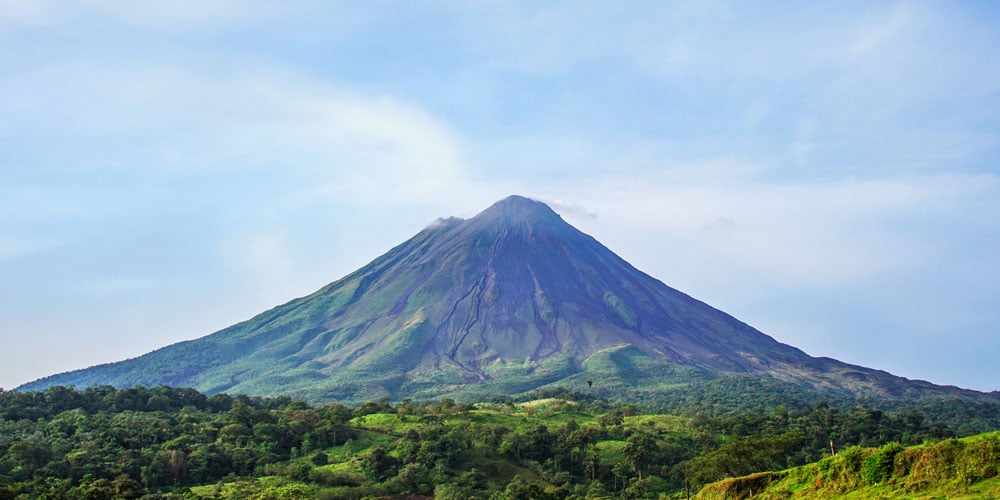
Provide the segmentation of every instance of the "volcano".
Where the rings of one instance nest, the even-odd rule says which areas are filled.
[[[286,395],[313,401],[357,402],[382,397],[393,399],[454,397],[468,400],[514,395],[534,390],[559,387],[614,396],[664,393],[721,379],[765,380],[780,386],[855,397],[910,398],[981,394],[907,379],[826,358],[817,358],[777,341],[729,315],[687,295],[642,272],[564,220],[544,203],[512,195],[469,219],[442,218],[357,271],[314,292],[200,339],[174,344],[136,358],[52,376],[21,386],[18,390],[38,390],[57,385],[188,386],[209,393],[229,392],[256,395]]]

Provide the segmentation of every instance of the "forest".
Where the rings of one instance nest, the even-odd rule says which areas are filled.
[[[56,386],[43,392],[0,391],[0,498],[381,498],[409,496],[474,499],[683,498],[720,479],[787,468],[817,461],[847,447],[922,444],[997,428],[995,407],[972,404],[932,405],[888,411],[863,406],[839,407],[825,403],[795,408],[774,407],[769,411],[668,413],[566,393],[536,394],[537,398],[465,404],[449,399],[431,402],[377,400],[351,407],[338,404],[312,405],[285,397],[263,398],[221,394],[208,396],[192,389],[163,387],[118,389],[100,385],[82,390]]]

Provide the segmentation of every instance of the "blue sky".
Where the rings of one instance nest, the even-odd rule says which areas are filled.
[[[10,387],[49,374],[135,356],[176,341],[200,337],[336,280],[411,236],[439,216],[469,216],[511,193],[547,201],[569,221],[648,273],[808,352],[930,381],[984,390],[1000,389],[1000,76],[1000,10],[990,2],[479,2],[25,1],[0,5],[0,342],[0,387]]]

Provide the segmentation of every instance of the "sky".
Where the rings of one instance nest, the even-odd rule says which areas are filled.
[[[539,199],[640,269],[804,351],[913,378],[987,391],[1000,389],[1000,34],[1000,7],[994,2],[848,2],[329,1],[179,0],[157,2],[25,0],[0,5],[0,385],[8,389],[46,375],[129,358],[175,342],[201,337],[337,280],[415,234],[438,217],[469,217],[511,193]]]

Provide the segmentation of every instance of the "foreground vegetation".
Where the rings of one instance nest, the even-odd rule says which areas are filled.
[[[353,408],[337,404],[313,406],[286,398],[254,398],[221,394],[209,397],[194,390],[163,387],[120,389],[103,386],[79,391],[58,386],[43,392],[0,392],[0,498],[352,498],[418,495],[445,498],[680,498],[720,479],[791,467],[819,460],[829,468],[853,456],[863,469],[876,453],[850,446],[879,447],[888,443],[952,445],[955,429],[914,409],[890,413],[863,407],[840,409],[824,404],[789,410],[778,406],[768,413],[694,414],[687,416],[643,412],[631,406],[613,406],[599,400],[558,398],[463,405],[447,399],[431,403],[372,401]],[[995,415],[981,415],[977,425],[987,425]],[[845,450],[831,460],[831,447]]]
[[[861,499],[890,498],[896,499],[915,498],[1000,498],[1000,433],[990,433],[962,439],[951,439],[905,448],[896,442],[877,448],[851,447],[836,456],[825,458],[816,463],[777,472],[766,472],[738,478],[728,479],[707,486],[695,497],[704,500],[753,498],[758,499],[827,498]]]

